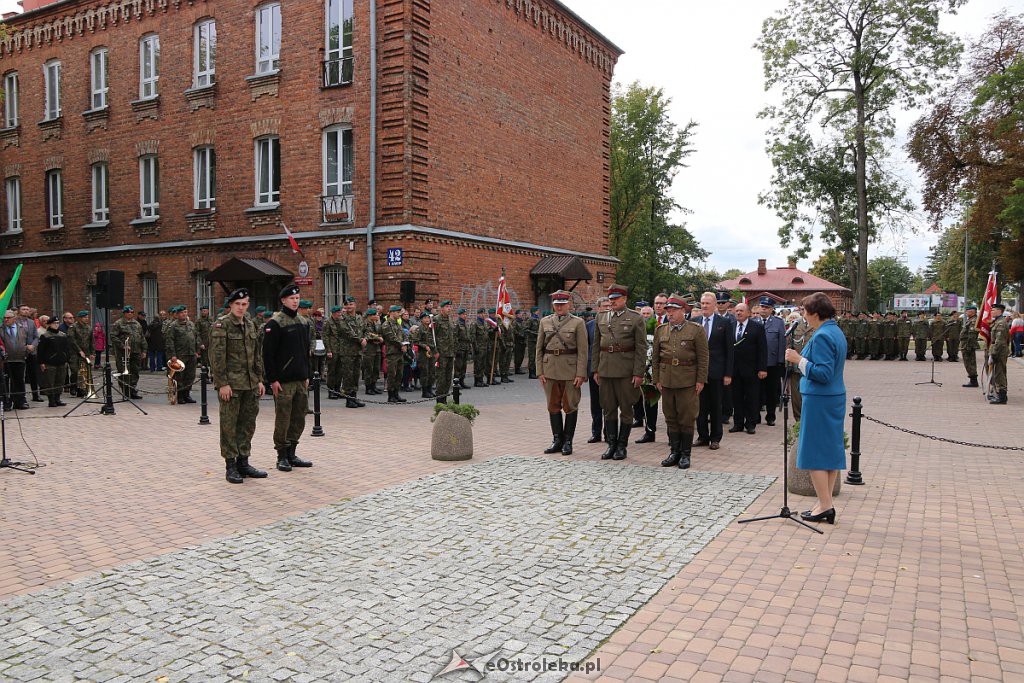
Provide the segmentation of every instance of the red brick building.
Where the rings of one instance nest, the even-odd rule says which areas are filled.
[[[769,296],[779,305],[799,304],[800,300],[807,295],[820,291],[830,297],[838,313],[852,312],[852,293],[850,289],[828,281],[796,268],[796,262],[791,260],[787,266],[771,269],[767,268],[766,259],[758,259],[758,269],[735,278],[718,283],[719,289],[731,291],[739,290],[747,301],[758,302],[762,296]]]
[[[44,310],[89,308],[97,270],[124,270],[127,301],[150,310],[179,303],[221,302],[224,287],[210,281],[229,276],[224,288],[246,282],[265,305],[291,276],[308,278],[308,298],[329,307],[345,293],[397,302],[404,282],[415,282],[415,300],[449,298],[468,308],[491,303],[503,267],[516,305],[530,305],[563,284],[591,299],[614,278],[616,260],[608,257],[610,80],[620,50],[556,0],[270,0],[58,0],[7,19],[8,35],[0,44],[0,72],[6,94],[0,140],[1,194],[0,279],[25,263],[18,299]],[[303,253],[308,272],[290,247],[281,224],[288,225]]]

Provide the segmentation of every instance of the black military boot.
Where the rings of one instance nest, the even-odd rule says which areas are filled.
[[[684,432],[679,434],[680,452],[681,456],[679,460],[678,467],[680,469],[689,469],[691,462],[691,455],[693,440],[693,433]]]
[[[1003,405],[1008,403],[1007,390],[999,390],[997,395],[990,399],[989,403],[993,405]]]
[[[53,399],[54,403],[53,402],[54,407],[64,407],[68,404],[60,400],[60,396],[58,395]]]
[[[969,382],[961,386],[965,388],[980,387],[977,380],[977,376],[969,376]]]
[[[286,449],[288,463],[293,467],[304,468],[312,467],[313,466],[312,462],[303,460],[297,457],[295,453],[298,444],[292,444]]]
[[[328,391],[327,398],[331,400],[336,400],[341,399],[342,395],[340,391],[332,387],[328,387]]]
[[[508,383],[514,383],[515,379],[514,381],[511,377],[507,376],[503,377],[503,382]]]
[[[226,481],[233,484],[239,484],[243,483],[243,478],[237,468],[237,464],[235,460],[226,460]]]
[[[660,463],[662,467],[672,467],[678,465],[681,454],[681,433],[668,432],[668,437],[670,445],[670,451],[669,456]]]
[[[407,402],[407,399],[403,398],[400,393],[397,389],[394,393],[395,398],[397,403],[403,403]]]
[[[528,375],[528,379],[537,379],[538,377],[535,371],[530,371]]]
[[[544,450],[544,454],[551,454],[561,452],[564,442],[564,427],[562,417],[562,412],[556,413],[549,413],[549,417],[553,439],[551,446]]]
[[[486,386],[481,379],[477,378],[475,379],[474,380],[473,387],[478,388],[484,387]]]
[[[183,396],[183,400],[181,402],[188,404],[194,404],[198,402],[190,396],[190,392],[185,392]]]
[[[250,465],[248,457],[241,457],[236,460],[238,474],[239,473],[242,477],[259,478],[264,478],[268,477],[268,472],[260,470]]]
[[[358,408],[363,407],[363,404],[355,399],[355,397],[350,395],[345,395],[346,403],[345,408]]]
[[[388,394],[387,403],[398,403],[400,402],[396,392],[389,390]]]
[[[526,374],[526,371],[521,368],[516,368],[514,372],[515,376],[516,375]]]
[[[617,442],[617,447],[613,456],[612,459],[617,460],[624,460],[627,456],[627,451],[628,441],[631,430],[631,426],[627,424],[620,424]]]
[[[277,469],[283,472],[289,472],[293,469],[289,462],[288,457],[289,447],[284,447],[277,450],[277,461],[276,465]]]
[[[578,412],[573,412],[566,415],[563,432],[564,434],[564,440],[561,451],[563,455],[571,455],[573,451],[572,444],[576,427],[577,426]]]
[[[40,396],[38,390],[33,390],[32,394],[33,398],[32,397],[33,402],[43,402],[43,400]]]
[[[54,397],[49,395],[47,397],[48,404],[47,407],[56,407],[56,401]]]
[[[606,423],[605,432],[605,439],[608,445],[606,450],[601,456],[602,461],[612,459],[617,449],[619,423],[616,421],[610,423]]]
[[[423,398],[435,398],[436,395],[430,386],[424,384],[421,394]]]

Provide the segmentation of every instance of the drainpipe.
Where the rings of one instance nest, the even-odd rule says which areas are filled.
[[[373,236],[376,221],[377,201],[377,74],[378,67],[377,60],[377,0],[370,0],[370,88],[370,168],[369,172],[370,182],[369,216],[366,231],[366,244],[368,300],[375,299],[374,283]]]

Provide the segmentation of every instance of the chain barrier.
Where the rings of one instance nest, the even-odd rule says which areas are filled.
[[[925,434],[912,430],[887,423],[881,420],[876,419],[868,415],[863,415],[863,418],[869,421],[894,430],[927,439],[951,444],[969,447],[1008,451],[1024,451],[1024,447],[1018,446],[1001,446],[975,443],[941,437]]]

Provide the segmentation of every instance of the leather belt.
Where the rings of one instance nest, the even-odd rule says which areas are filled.
[[[622,353],[631,352],[634,350],[634,346],[625,346],[613,345],[606,347],[601,347],[601,351],[607,353]]]
[[[557,356],[564,355],[577,355],[577,349],[544,349],[544,355],[553,355]]]
[[[671,361],[661,361],[661,365],[680,366],[693,366],[697,364],[693,361],[682,360],[674,357]]]

